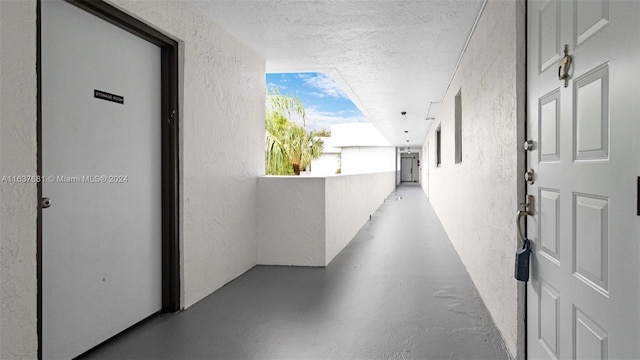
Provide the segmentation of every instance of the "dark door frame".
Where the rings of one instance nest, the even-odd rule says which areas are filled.
[[[161,47],[161,119],[158,119],[161,127],[162,199],[162,312],[174,312],[180,310],[179,213],[179,154],[178,131],[179,127],[178,94],[178,42],[170,38],[154,28],[102,1],[88,0],[64,0],[139,37]],[[39,203],[42,198],[42,183],[37,184],[37,271],[38,285],[37,306],[38,358],[42,359],[42,208]],[[37,174],[42,177],[42,129],[41,56],[41,0],[38,0],[37,7],[37,125]]]

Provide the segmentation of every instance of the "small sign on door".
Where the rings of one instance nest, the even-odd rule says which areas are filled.
[[[95,98],[113,102],[121,104],[124,104],[124,97],[122,96],[109,93],[95,89],[94,90],[94,96]]]

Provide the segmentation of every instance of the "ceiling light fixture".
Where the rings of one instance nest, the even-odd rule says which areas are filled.
[[[404,130],[404,133],[408,133],[408,130]]]
[[[406,111],[402,111],[401,114],[403,120],[406,120],[407,118],[407,113]]]

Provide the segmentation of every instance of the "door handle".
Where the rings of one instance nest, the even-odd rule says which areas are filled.
[[[40,202],[40,204],[43,209],[48,208],[52,205],[52,201],[51,199],[47,197],[43,197]]]
[[[525,240],[522,229],[521,224],[521,219],[526,216],[529,215],[525,210],[519,210],[517,213],[516,224],[517,228],[518,238],[523,245]]]
[[[527,215],[533,215],[534,207],[534,199],[533,195],[527,195],[525,203],[520,205],[524,205],[524,210],[519,210],[517,213],[516,222],[516,226],[519,240],[524,244],[526,236],[525,237],[523,232],[521,224],[522,222],[522,218],[526,218]]]

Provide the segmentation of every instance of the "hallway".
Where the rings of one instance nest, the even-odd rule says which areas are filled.
[[[325,268],[316,268],[257,266],[185,311],[175,314],[159,315],[147,320],[85,355],[85,359],[508,359],[507,353],[496,329],[470,278],[444,232],[421,187],[417,184],[401,184],[386,200],[348,246]]]

